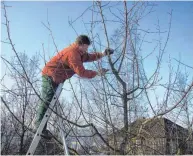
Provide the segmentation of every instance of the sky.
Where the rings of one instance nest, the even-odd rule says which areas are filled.
[[[9,6],[7,9],[8,18],[10,22],[11,37],[17,51],[20,52],[25,52],[30,57],[37,53],[42,53],[42,45],[43,43],[46,52],[47,60],[55,54],[56,50],[49,35],[49,32],[42,23],[47,24],[47,21],[49,21],[56,44],[59,50],[61,50],[73,42],[77,35],[73,28],[69,24],[69,20],[74,20],[82,14],[88,7],[92,5],[92,1],[70,1],[72,2],[62,1],[55,2],[49,1],[30,1],[32,2],[24,1],[7,1],[5,4]],[[168,68],[168,59],[169,55],[172,59],[172,65],[177,66],[176,62],[173,58],[178,60],[181,56],[181,62],[193,67],[193,26],[193,2],[177,1],[178,2],[166,1],[161,2],[155,2],[154,12],[142,20],[140,27],[154,31],[156,31],[156,25],[159,18],[160,26],[163,31],[168,30],[169,20],[169,13],[172,9],[172,21],[170,37],[166,51],[167,53],[164,58],[165,63],[162,67],[163,77],[167,79],[168,74],[166,68]],[[82,21],[91,21],[91,12],[86,12],[82,17],[76,21],[73,25],[78,34],[87,34],[87,32]],[[14,54],[9,45],[1,43],[1,55],[8,59],[14,55]],[[148,73],[151,74],[155,66],[155,55],[144,65]],[[144,56],[153,50],[153,44],[145,44],[143,47],[142,52]],[[6,42],[7,34],[5,26],[1,25],[1,40]],[[149,34],[149,36],[145,39],[151,42],[155,39],[155,34]],[[116,24],[114,25],[108,25],[108,30],[111,34],[115,28],[116,30]],[[3,63],[1,61],[1,76],[5,74],[6,69]],[[187,68],[187,70],[190,74],[190,80],[193,79],[192,68]],[[9,79],[5,79],[5,84],[10,87],[12,85]],[[3,10],[1,10],[1,22],[5,22],[3,15]],[[43,68],[43,62],[41,62],[40,69]],[[102,31],[98,33],[102,36],[104,36]],[[167,36],[162,36],[164,41]],[[101,37],[104,42],[104,46],[106,44],[105,40]],[[116,4],[116,2],[111,2],[112,4]],[[132,2],[128,2],[129,5]],[[183,66],[181,70],[184,70]]]
[[[61,1],[57,2],[45,1],[34,1],[30,2],[24,1],[19,2],[15,1],[7,1],[6,4],[13,7],[8,8],[7,11],[10,22],[11,37],[18,51],[24,51],[30,56],[37,52],[42,51],[42,43],[44,43],[46,49],[49,56],[52,57],[55,50],[54,46],[50,45],[53,44],[48,31],[43,25],[42,22],[46,24],[48,19],[52,29],[54,38],[59,50],[63,48],[73,42],[77,35],[70,25],[68,24],[69,19],[73,20],[80,16],[84,10],[88,7],[92,5],[92,1],[88,1],[80,2],[82,1],[73,2]],[[146,18],[143,23],[143,27],[147,27],[148,29],[155,30],[155,25],[157,21],[157,18],[159,18],[161,25],[164,29],[168,27],[169,17],[167,14],[169,12],[173,9],[172,28],[170,40],[167,49],[169,51],[173,51],[170,53],[176,57],[181,53],[182,59],[183,62],[187,62],[188,65],[191,65],[191,61],[193,57],[192,51],[193,47],[192,40],[193,42],[193,30],[192,32],[193,22],[192,18],[193,16],[193,2],[164,2],[154,2],[158,5],[154,8],[155,12]],[[86,13],[81,19],[74,23],[74,27],[79,34],[87,34],[87,33],[81,20],[83,19],[85,21],[90,20],[90,14]],[[2,52],[3,55],[11,56],[13,54],[8,45],[1,44]],[[1,24],[1,40],[5,41],[6,35],[5,27]],[[3,16],[3,12],[1,10],[1,18],[4,22]],[[108,28],[113,30],[115,29],[111,26]],[[143,51],[149,51],[148,48]]]
[[[21,2],[13,1],[15,2],[6,2],[6,5],[11,6],[7,10],[8,18],[10,22],[10,27],[11,37],[15,45],[16,50],[19,52],[25,52],[30,57],[39,52],[42,54],[42,45],[43,43],[46,52],[47,60],[52,57],[56,50],[52,42],[49,31],[46,28],[42,23],[47,25],[47,21],[49,21],[52,29],[54,38],[58,48],[60,50],[72,43],[77,36],[73,29],[69,25],[68,21],[72,19],[76,19],[87,7],[93,3],[89,2],[43,2],[45,1],[39,2],[34,1],[32,2],[23,1]],[[10,59],[11,56],[15,56],[13,52],[8,44],[1,44],[1,54],[5,57]],[[7,35],[6,29],[3,25],[1,28],[1,40],[6,41]],[[3,63],[1,63],[1,75],[4,75],[5,67]],[[85,30],[82,30],[81,27],[77,26],[77,30],[80,34],[85,32]],[[2,23],[4,20],[3,13],[1,10],[1,15]],[[42,61],[40,69],[44,66]],[[11,83],[7,83],[7,85],[11,86]]]

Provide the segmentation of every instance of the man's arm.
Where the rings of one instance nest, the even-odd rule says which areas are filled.
[[[114,50],[109,48],[106,48],[104,52],[101,53],[97,52],[91,54],[89,53],[85,53],[82,57],[82,61],[85,62],[90,62],[98,60],[105,56],[110,55],[114,53]]]
[[[103,53],[95,52],[96,53],[91,53],[93,54],[87,53],[83,54],[82,59],[81,57],[82,61],[83,62],[91,62],[96,61],[102,58],[103,56],[104,58],[104,54]]]
[[[81,77],[87,78],[91,78],[95,77],[98,73],[95,71],[90,70],[86,70],[83,65],[80,54],[79,54],[75,51],[72,52],[72,53],[68,58],[69,67],[74,70],[75,73]]]

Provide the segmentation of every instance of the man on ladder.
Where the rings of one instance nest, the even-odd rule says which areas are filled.
[[[83,62],[90,62],[95,61],[102,58],[102,57],[113,54],[114,50],[108,48],[102,53],[97,52],[90,54],[87,52],[88,48],[91,43],[91,42],[88,36],[84,35],[79,35],[81,36],[78,36],[75,42],[68,47],[57,53],[56,57],[55,55],[49,62],[48,61],[42,71],[42,99],[38,109],[37,118],[36,116],[35,126],[37,130],[39,126],[50,103],[52,99],[59,84],[64,82],[65,80],[70,78],[75,74],[79,75],[80,77],[87,78],[93,78],[98,75],[99,76],[105,75],[105,74],[108,70],[103,68],[98,71],[98,72],[90,70],[86,70],[83,65]],[[42,136],[45,138],[49,138],[51,137],[49,132],[46,128],[47,124],[43,127]]]

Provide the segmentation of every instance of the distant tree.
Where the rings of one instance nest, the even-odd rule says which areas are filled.
[[[6,110],[7,114],[11,117],[8,121],[10,122],[4,124],[7,126],[10,125],[10,127],[1,127],[4,128],[9,129],[10,133],[14,133],[14,135],[8,137],[13,137],[13,138],[9,144],[16,145],[18,145],[18,151],[13,151],[17,153],[14,154],[25,154],[26,150],[26,145],[25,143],[29,136],[29,130],[28,128],[32,129],[32,122],[35,116],[35,109],[38,102],[38,98],[34,92],[33,89],[29,83],[28,83],[24,72],[23,69],[16,59],[14,57],[14,59],[6,65],[9,67],[10,71],[9,77],[10,77],[13,83],[13,87],[9,90],[4,87],[3,86],[2,91],[4,94],[5,98],[2,97],[2,103],[6,106]],[[37,87],[38,85],[38,77],[37,70],[36,66],[38,66],[39,61],[37,57],[34,56],[30,61],[28,57],[25,53],[20,53],[19,56],[26,73],[28,76],[32,84]],[[8,154],[13,154],[15,153],[10,152],[13,150],[12,146],[9,147],[10,153]],[[3,118],[2,119],[6,121],[7,116],[2,116]],[[10,109],[8,113],[7,109]],[[14,117],[12,116],[14,113]]]

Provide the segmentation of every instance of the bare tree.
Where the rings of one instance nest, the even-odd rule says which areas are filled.
[[[53,128],[54,135],[58,137],[57,119],[62,117],[69,149],[74,152],[82,154],[96,154],[100,153],[111,154],[137,154],[136,147],[137,138],[146,138],[152,141],[153,136],[149,135],[145,129],[149,123],[163,116],[173,115],[172,113],[179,114],[183,111],[186,117],[189,134],[192,134],[191,110],[192,102],[192,92],[193,84],[192,80],[186,81],[185,73],[180,73],[180,67],[185,64],[178,60],[178,69],[174,71],[170,61],[169,66],[169,75],[165,82],[162,81],[161,67],[166,50],[170,37],[172,18],[172,10],[168,15],[170,18],[167,31],[162,31],[158,19],[156,27],[156,31],[143,29],[140,25],[141,21],[153,12],[154,4],[147,2],[106,2],[94,1],[92,6],[89,6],[76,20],[68,22],[76,32],[73,24],[82,17],[87,11],[92,16],[90,21],[82,21],[85,27],[94,42],[92,46],[95,51],[102,50],[106,47],[110,47],[115,49],[115,54],[101,61],[92,64],[91,67],[95,69],[103,67],[109,68],[111,71],[104,76],[94,79],[86,81],[75,77],[76,83],[72,80],[66,81],[71,87],[72,99],[70,102],[60,100],[61,107],[63,111],[62,115],[57,114],[56,110],[52,110],[53,114],[50,123],[51,128]],[[25,125],[30,126],[32,119],[31,120],[26,112],[31,112],[35,115],[34,107],[31,107],[30,103],[37,103],[32,101],[31,97],[35,96],[41,99],[37,90],[34,86],[36,74],[35,69],[38,66],[28,65],[27,57],[24,55],[19,55],[15,49],[11,39],[9,28],[9,20],[5,14],[7,31],[9,40],[16,57],[17,62],[11,63],[2,57],[2,58],[12,69],[11,77],[16,81],[16,87],[6,92],[10,95],[5,101],[8,111],[13,113],[8,114],[18,120],[13,126],[17,135],[20,137],[20,155],[23,151],[24,141],[24,136],[27,130]],[[145,66],[145,62],[150,61],[149,56],[154,57],[156,64],[150,75]],[[136,119],[143,119],[143,117],[152,117],[142,121],[133,135],[132,124]],[[145,56],[142,52],[144,43],[153,45],[152,49]],[[47,25],[43,24],[49,32],[52,38],[56,51],[58,51],[50,25],[48,20]],[[164,96],[158,96],[155,92],[161,88],[163,90]],[[151,42],[146,40],[147,35],[158,38]],[[111,34],[111,25],[117,26]],[[13,101],[15,102],[15,108],[10,107]],[[163,34],[166,40],[161,40]],[[19,126],[17,123],[20,123],[19,129],[15,129]],[[180,119],[177,114],[176,119]],[[189,68],[192,66],[185,65]],[[44,63],[46,61],[44,56]],[[13,100],[16,98],[20,100]],[[17,108],[16,112],[13,111]]]
[[[153,31],[145,30],[139,26],[141,20],[154,11],[151,3],[143,2],[133,2],[130,7],[127,6],[128,2],[117,2],[113,3],[105,2],[93,2],[93,8],[91,9],[92,17],[91,21],[87,22],[84,22],[86,29],[88,24],[90,26],[90,30],[88,30],[95,42],[93,44],[93,49],[104,49],[105,46],[103,37],[105,38],[107,47],[115,48],[115,56],[108,56],[107,62],[98,62],[92,66],[95,68],[99,68],[102,66],[109,67],[112,73],[100,79],[92,80],[86,83],[84,81],[85,88],[81,87],[81,90],[85,90],[84,97],[89,100],[83,103],[88,103],[88,108],[81,107],[81,111],[88,114],[85,110],[89,108],[89,114],[90,120],[97,127],[103,126],[104,130],[100,132],[106,141],[107,150],[113,150],[121,154],[127,154],[129,151],[131,142],[132,136],[129,125],[137,118],[149,116],[151,111],[154,117],[142,123],[141,130],[150,121],[162,116],[170,114],[174,110],[178,109],[183,102],[191,92],[193,87],[191,81],[185,85],[184,91],[178,93],[173,89],[180,84],[177,80],[177,78],[180,73],[179,68],[175,71],[172,72],[173,68],[170,63],[169,71],[170,71],[168,80],[166,82],[167,85],[163,85],[161,69],[164,54],[166,54],[166,48],[169,43],[171,29],[172,15],[172,11],[168,14],[170,18],[167,31],[162,31],[158,22],[156,29],[158,31]],[[149,34],[158,37],[152,50],[147,56],[143,56],[141,52],[142,46],[146,43],[145,36]],[[144,65],[145,61],[148,61],[148,57],[152,55],[156,55],[155,59],[156,61],[155,68],[151,75],[147,74]],[[154,99],[157,99],[157,104],[152,102],[152,93],[165,86],[164,96],[158,99],[156,94]],[[111,35],[108,31],[112,24],[117,25],[116,31]],[[120,131],[120,127],[122,127],[122,139],[118,139],[117,132]],[[105,34],[101,36],[97,32],[100,28]],[[164,42],[161,38],[164,34],[166,38]],[[173,99],[173,95],[177,95],[178,98]],[[71,26],[77,19],[74,21],[70,21]],[[113,139],[108,137],[112,133]],[[140,116],[136,115],[138,114],[143,114]]]
[[[14,115],[16,117],[11,121],[12,127],[15,133],[14,137],[13,135],[14,141],[13,139],[12,145],[14,143],[18,145],[19,147],[18,151],[14,151],[19,153],[20,154],[25,154],[26,150],[26,146],[25,141],[28,139],[29,135],[27,127],[32,129],[32,122],[34,118],[35,114],[35,108],[38,102],[38,98],[35,94],[32,88],[26,80],[25,75],[22,69],[17,60],[17,59],[13,58],[13,60],[6,65],[10,67],[10,77],[14,83],[13,88],[12,86],[11,90],[5,88],[1,91],[7,96],[3,99],[4,101],[4,105],[9,108],[9,115],[11,111]],[[38,65],[38,57],[33,57],[30,61],[25,53],[20,53],[19,56],[26,71],[30,79],[34,86],[38,86],[37,71],[36,65],[37,67]],[[9,150],[11,150],[11,146]],[[2,86],[4,86],[3,83]]]

